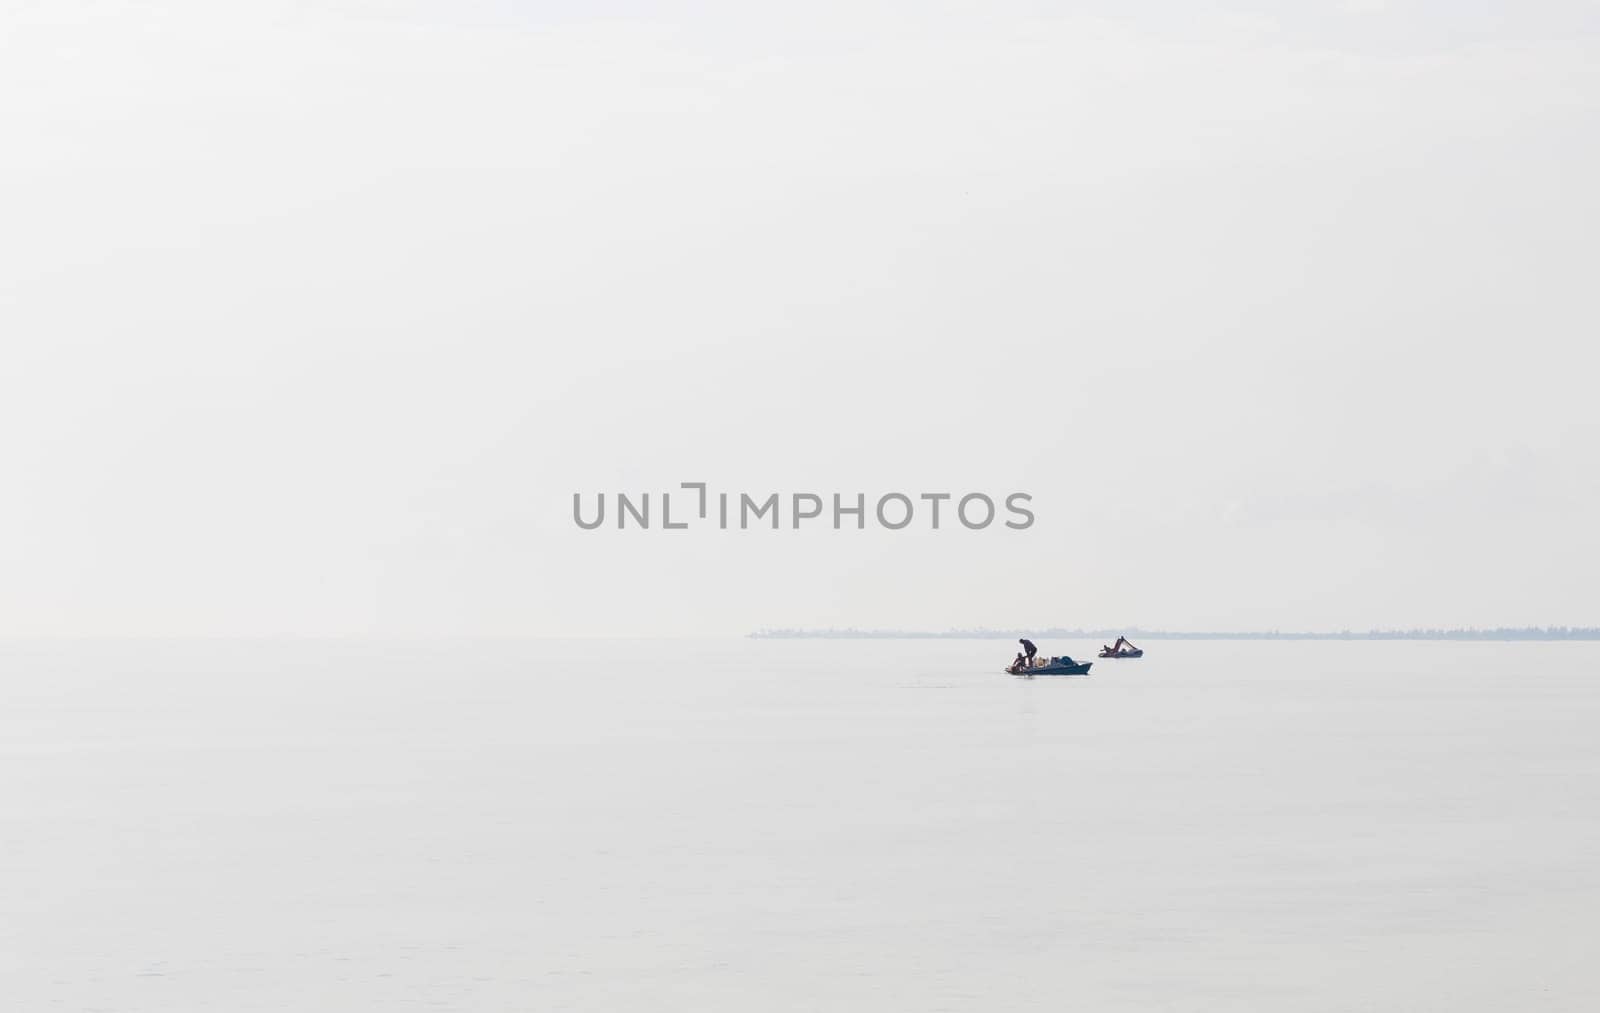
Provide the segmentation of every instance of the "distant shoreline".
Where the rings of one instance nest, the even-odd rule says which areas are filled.
[[[1257,631],[1223,632],[1190,632],[1140,629],[1135,627],[1116,629],[975,629],[938,632],[920,631],[839,629],[765,629],[746,634],[753,639],[1013,639],[1024,637],[1063,639],[1109,639],[1122,636],[1137,640],[1344,640],[1367,641],[1396,640],[1503,641],[1600,641],[1600,627],[1533,627],[1478,629],[1422,629],[1315,632]]]

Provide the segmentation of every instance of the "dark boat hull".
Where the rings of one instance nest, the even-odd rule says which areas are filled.
[[[1092,664],[1091,661],[1069,665],[1058,664],[1029,669],[1006,668],[1005,672],[1020,677],[1049,676],[1079,676],[1088,674]]]
[[[1104,659],[1135,658],[1143,657],[1143,649],[1136,649],[1117,653],[1111,653],[1101,652],[1098,657]]]

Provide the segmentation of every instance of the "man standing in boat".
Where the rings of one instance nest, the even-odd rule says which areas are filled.
[[[1024,638],[1018,640],[1024,650],[1026,663],[1024,667],[1032,668],[1033,660],[1037,650],[1035,645],[1030,641]]]

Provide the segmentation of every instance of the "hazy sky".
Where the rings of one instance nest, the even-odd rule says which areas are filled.
[[[509,2],[55,3],[6,4],[0,33],[0,634],[722,634],[768,625],[953,626],[1137,625],[1195,629],[1600,623],[1600,399],[1595,398],[1600,177],[1600,19],[1591,3],[1353,3],[1327,5],[1120,3],[517,4]],[[1029,531],[584,532],[571,522],[572,493],[658,490],[696,479],[730,491],[1032,493],[1038,521]]]

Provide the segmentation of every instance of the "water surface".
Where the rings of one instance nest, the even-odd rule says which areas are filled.
[[[1023,680],[999,674],[1015,647],[975,641],[728,641],[650,642],[12,642],[0,649],[0,992],[25,1010],[895,1010],[1592,1010],[1600,1007],[1600,974],[1591,955],[1600,881],[1600,643],[1149,642],[1146,659],[1097,662],[1091,677]],[[1040,643],[1046,653],[1093,653],[1091,643]]]

